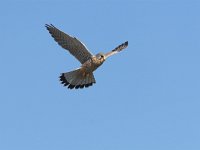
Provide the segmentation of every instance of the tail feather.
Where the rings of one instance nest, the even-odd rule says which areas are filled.
[[[74,78],[71,84],[73,85],[77,85],[80,79],[81,75],[82,74],[79,74],[75,77],[77,78]]]
[[[77,89],[80,88],[82,80],[83,79],[79,79],[81,78],[81,75],[78,79],[78,81],[75,88]]]
[[[61,84],[65,85],[63,86],[68,86],[69,89],[75,89],[73,88],[77,89],[91,86],[95,83],[96,83],[93,73],[89,73],[87,76],[87,74],[83,74],[82,70],[80,69],[78,69],[70,72],[62,73],[60,77]]]
[[[85,84],[85,78],[83,78],[80,83],[80,87],[81,89],[84,88]]]
[[[91,85],[90,82],[91,84],[90,80],[91,81],[89,77],[86,78],[88,79],[86,79],[88,84],[85,85],[85,87],[89,87]]]
[[[90,78],[92,83],[96,83],[95,79],[93,74],[91,74],[91,78]]]
[[[88,84],[86,82],[87,75],[83,80],[82,85],[86,86],[84,85]]]
[[[88,87],[89,79],[89,75],[88,75],[85,80],[86,84],[85,87]]]

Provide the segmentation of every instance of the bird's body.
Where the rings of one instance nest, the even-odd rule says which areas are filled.
[[[103,57],[99,59],[95,56],[92,57],[84,63],[84,64],[80,67],[84,69],[86,73],[90,73],[94,71],[100,66],[102,65],[105,60],[105,58],[103,58]]]
[[[49,32],[58,44],[69,51],[72,55],[76,57],[80,62],[82,64],[80,68],[77,69],[70,72],[62,73],[60,77],[60,79],[61,83],[71,89],[76,88],[76,89],[81,88],[88,87],[96,83],[93,73],[98,67],[102,65],[105,60],[110,56],[116,53],[120,52],[120,51],[128,46],[128,41],[120,45],[110,52],[106,53],[107,54],[99,53],[96,55],[92,55],[88,50],[85,45],[76,38],[72,37],[65,33],[61,31],[52,25],[46,25],[46,27]]]

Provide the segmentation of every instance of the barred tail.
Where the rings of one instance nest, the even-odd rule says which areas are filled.
[[[60,78],[61,84],[65,85],[63,86],[68,86],[69,90],[70,89],[76,88],[75,89],[81,88],[88,87],[93,85],[93,83],[96,83],[93,73],[85,74],[85,73],[80,70],[82,69],[78,69],[70,72],[64,73],[61,74]]]

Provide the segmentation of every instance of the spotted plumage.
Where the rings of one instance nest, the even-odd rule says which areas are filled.
[[[56,28],[56,27],[51,24],[50,25],[46,24],[45,26],[51,35],[58,44],[62,47],[67,50],[82,64],[81,67],[75,70],[61,74],[60,79],[61,83],[65,86],[68,86],[69,89],[77,89],[91,86],[95,83],[96,83],[93,73],[98,67],[102,65],[105,60],[110,56],[119,52],[124,49],[128,46],[128,41],[120,45],[111,51],[105,54],[101,53],[99,53],[96,55],[91,54],[84,44],[76,38],[69,35]]]

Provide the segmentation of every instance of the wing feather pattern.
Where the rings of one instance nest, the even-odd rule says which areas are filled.
[[[69,35],[61,31],[51,24],[50,25],[46,24],[45,26],[51,35],[58,44],[63,48],[69,51],[75,58],[79,60],[82,64],[88,60],[92,55],[83,43],[76,38]]]
[[[107,58],[110,57],[110,56],[115,54],[121,51],[127,47],[128,45],[128,41],[125,41],[127,42],[120,44],[122,45],[117,46],[116,48],[109,52],[105,54],[106,59]]]

